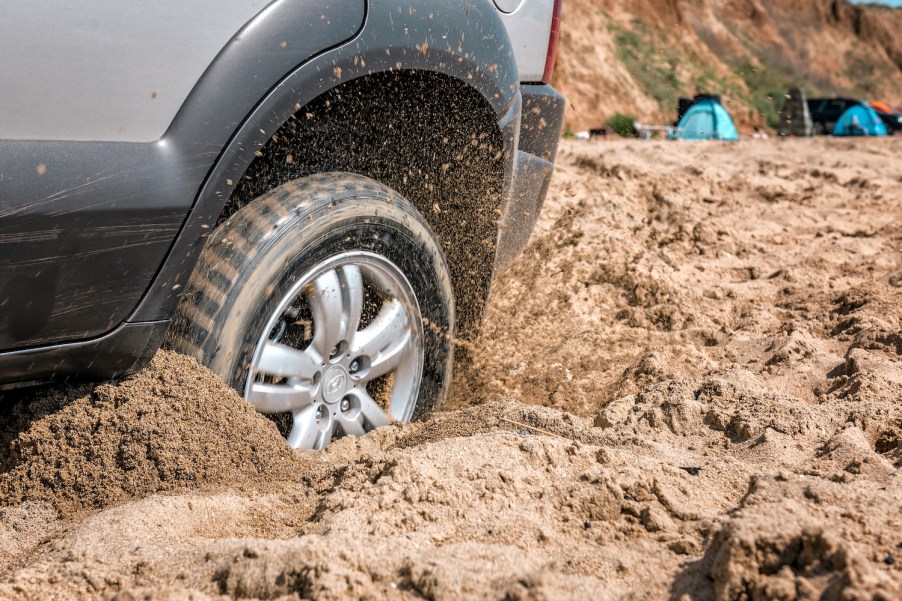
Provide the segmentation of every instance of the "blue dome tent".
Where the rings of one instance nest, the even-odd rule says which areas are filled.
[[[874,109],[864,103],[860,103],[850,107],[843,112],[833,129],[833,135],[838,136],[883,136],[887,135],[886,127]]]
[[[682,116],[677,125],[677,130],[673,137],[678,139],[695,140],[739,140],[739,135],[732,118],[720,102],[714,97],[702,97],[691,105]]]

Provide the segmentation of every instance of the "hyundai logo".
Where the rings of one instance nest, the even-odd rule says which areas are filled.
[[[338,374],[329,380],[326,386],[326,393],[329,395],[333,395],[338,392],[343,390],[345,386],[346,380],[346,376],[343,374]]]

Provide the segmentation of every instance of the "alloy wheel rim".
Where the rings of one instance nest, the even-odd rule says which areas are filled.
[[[244,396],[262,414],[286,414],[291,421],[286,441],[294,448],[322,449],[334,438],[349,435],[359,436],[393,421],[408,422],[413,415],[420,387],[424,360],[422,320],[413,288],[399,268],[386,258],[373,253],[359,251],[339,254],[321,262],[305,273],[280,300],[260,335],[250,364]],[[303,338],[298,333],[298,327],[303,327]]]

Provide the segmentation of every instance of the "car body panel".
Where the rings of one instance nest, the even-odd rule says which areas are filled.
[[[16,349],[54,342],[91,337],[104,333],[124,320],[149,285],[183,221],[196,185],[204,177],[202,166],[181,161],[185,157],[169,145],[79,142],[15,142],[0,142],[0,349]]]
[[[229,34],[215,60],[188,96],[161,139],[146,143],[85,141],[0,140],[0,349],[5,350],[100,336],[127,318],[150,286],[195,201],[203,181],[240,124],[271,88],[298,64],[356,34],[364,23],[366,8],[364,0],[348,0],[330,8],[317,0],[276,0],[237,34]],[[331,23],[326,28],[320,24],[321,14]]]
[[[41,0],[34,2],[9,2],[4,5],[0,28],[0,106],[0,139],[41,140],[97,140],[147,142],[160,139],[200,77],[226,43],[267,5],[270,0],[128,0],[91,0],[90,4],[62,0]]]
[[[554,9],[554,2],[544,0],[524,0],[519,3],[515,1],[495,2],[502,11],[501,20],[508,33],[520,74],[520,81],[526,83],[540,83],[544,73]]]

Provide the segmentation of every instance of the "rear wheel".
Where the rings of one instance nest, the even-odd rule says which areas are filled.
[[[367,178],[350,174],[319,174],[285,184],[245,206],[213,233],[189,282],[168,340],[170,347],[194,356],[221,376],[261,412],[272,415],[293,447],[321,449],[335,437],[362,434],[393,421],[406,422],[425,413],[445,395],[451,376],[454,306],[447,266],[435,237],[418,212],[395,192]]]

